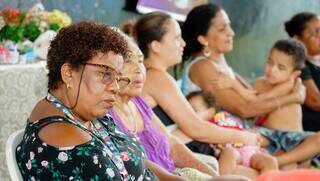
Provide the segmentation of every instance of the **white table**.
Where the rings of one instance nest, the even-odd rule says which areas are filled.
[[[37,101],[45,96],[47,91],[47,74],[45,66],[46,66],[45,62],[39,62],[34,64],[16,65],[0,65],[0,134],[0,176],[1,180],[10,180],[9,177],[5,160],[5,144],[7,139],[10,134],[17,130],[25,127],[26,121],[33,107]]]

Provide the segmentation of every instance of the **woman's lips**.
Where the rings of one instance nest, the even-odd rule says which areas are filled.
[[[135,79],[137,80],[133,80],[132,83],[132,88],[142,88],[144,84],[144,83],[145,82],[140,79]]]
[[[144,82],[141,80],[134,80],[133,83],[136,84],[142,84]]]

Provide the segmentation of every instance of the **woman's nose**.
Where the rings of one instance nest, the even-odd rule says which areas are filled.
[[[110,91],[115,94],[118,94],[120,91],[120,87],[117,79],[116,79],[108,86],[107,87],[108,91]]]
[[[228,32],[230,36],[234,36],[235,35],[234,31],[230,25],[229,27],[229,31]]]
[[[184,47],[186,46],[186,43],[182,37],[180,37],[181,39],[181,46]]]

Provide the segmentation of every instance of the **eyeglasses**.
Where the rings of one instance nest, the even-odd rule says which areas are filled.
[[[84,63],[84,65],[89,65],[102,68],[106,71],[100,73],[102,73],[102,78],[101,80],[103,84],[108,85],[109,85],[115,81],[116,81],[120,89],[124,89],[125,88],[129,85],[131,81],[128,77],[124,77],[120,75],[119,74],[116,70],[109,66],[100,64],[88,63]]]

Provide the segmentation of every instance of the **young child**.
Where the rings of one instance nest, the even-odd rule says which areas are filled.
[[[300,74],[300,70],[303,68],[305,59],[305,47],[300,43],[292,39],[278,40],[271,49],[265,67],[265,73],[264,77],[257,79],[254,86],[254,90],[248,90],[235,81],[225,75],[219,82],[219,87],[228,87],[233,89],[239,93],[243,97],[249,101],[256,101],[260,99],[273,99],[278,102],[278,109],[268,114],[257,119],[255,122],[256,127],[254,127],[258,132],[269,140],[270,144],[266,147],[270,153],[275,154],[280,151],[284,151],[287,153],[276,156],[279,166],[304,161],[310,159],[320,153],[320,147],[314,146],[318,144],[320,137],[319,133],[304,132],[302,126],[302,118],[301,105],[297,103],[296,104],[282,105],[276,97],[287,94],[294,89],[296,79]],[[247,124],[252,127],[253,125]]]
[[[253,178],[263,172],[270,170],[274,170],[278,168],[277,163],[275,158],[268,154],[263,152],[259,146],[249,146],[236,143],[222,145],[221,144],[215,145],[215,150],[218,154],[219,160],[219,169],[221,174],[238,174],[247,176]],[[204,119],[209,121],[222,127],[233,129],[243,130],[242,126],[239,119],[225,111],[221,111],[214,98],[214,97],[209,94],[200,91],[191,93],[187,96],[187,99],[193,108],[197,113],[200,116]],[[243,165],[244,167],[240,166]]]
[[[297,41],[288,39],[289,40],[280,40],[275,43],[272,48],[265,66],[265,73],[264,77],[257,79],[254,85],[254,90],[249,90],[239,85],[239,82],[227,78],[219,83],[226,85],[226,88],[228,85],[240,94],[244,98],[249,101],[253,101],[261,99],[268,99],[272,98],[278,101],[279,108],[266,116],[257,120],[256,124],[272,129],[284,131],[302,131],[302,118],[301,105],[297,103],[280,107],[280,103],[277,97],[287,94],[293,89],[295,80],[300,74],[300,70],[304,67],[305,55],[305,51],[303,45]]]

